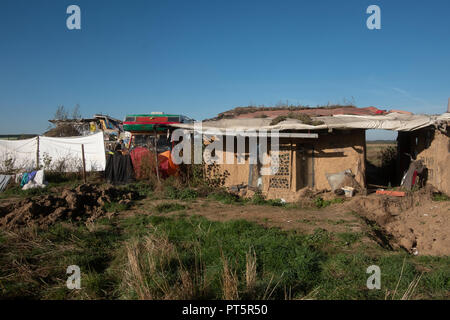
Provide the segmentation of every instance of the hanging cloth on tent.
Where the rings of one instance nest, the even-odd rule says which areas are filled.
[[[134,179],[134,173],[130,155],[123,155],[117,152],[112,155],[107,155],[105,173],[105,177],[108,183],[115,184],[124,184],[132,182]]]

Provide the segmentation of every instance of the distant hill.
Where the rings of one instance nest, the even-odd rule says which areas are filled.
[[[397,144],[397,141],[395,140],[367,140],[366,143],[369,144]]]

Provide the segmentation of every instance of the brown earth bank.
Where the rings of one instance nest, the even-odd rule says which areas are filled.
[[[104,207],[105,203],[117,202],[125,204],[129,204],[137,195],[133,192],[125,192],[108,185],[98,185],[84,184],[72,189],[62,189],[60,193],[37,196],[25,199],[15,199],[5,200],[0,203],[0,228],[9,229],[15,229],[30,226],[47,227],[57,221],[72,219],[73,220],[81,220],[89,222],[105,215],[106,211]]]
[[[412,254],[429,255],[435,255],[439,256],[450,255],[450,238],[448,234],[450,229],[450,201],[432,201],[433,194],[438,191],[431,186],[428,186],[418,191],[409,193],[404,197],[395,197],[378,195],[374,194],[367,196],[356,197],[344,204],[348,209],[358,213],[367,220],[367,223],[380,227],[377,231],[380,239],[394,248],[403,248]]]

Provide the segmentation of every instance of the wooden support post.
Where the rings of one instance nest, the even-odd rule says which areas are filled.
[[[155,137],[154,144],[155,162],[156,166],[156,170],[157,178],[158,182],[160,182],[159,165],[158,161],[157,144],[157,131],[156,126],[155,124],[154,131]]]
[[[293,147],[292,138],[290,141],[290,157],[289,162],[290,160],[289,169],[289,190],[292,191],[292,187],[293,167]]]
[[[38,135],[37,137],[37,143],[36,158],[36,170],[39,170],[39,151],[40,139]]]
[[[84,144],[81,145],[82,152],[82,156],[83,170],[83,175],[84,183],[87,183],[86,174],[86,168],[85,157]]]

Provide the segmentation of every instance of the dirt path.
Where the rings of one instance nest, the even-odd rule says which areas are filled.
[[[182,212],[188,215],[199,215],[213,221],[224,221],[242,219],[258,223],[267,227],[277,227],[283,230],[296,230],[302,233],[311,234],[318,228],[324,229],[330,232],[338,233],[345,232],[363,232],[366,228],[365,223],[341,205],[333,205],[323,209],[303,208],[286,208],[264,205],[253,205],[223,204],[219,202],[206,199],[200,199],[188,202],[171,200],[150,200],[146,199],[139,202],[133,210],[121,213],[122,215],[145,214],[157,214],[155,208],[158,204],[170,202],[175,202],[185,205],[188,209],[181,211],[177,211],[161,214],[165,216],[174,216],[178,215]]]

